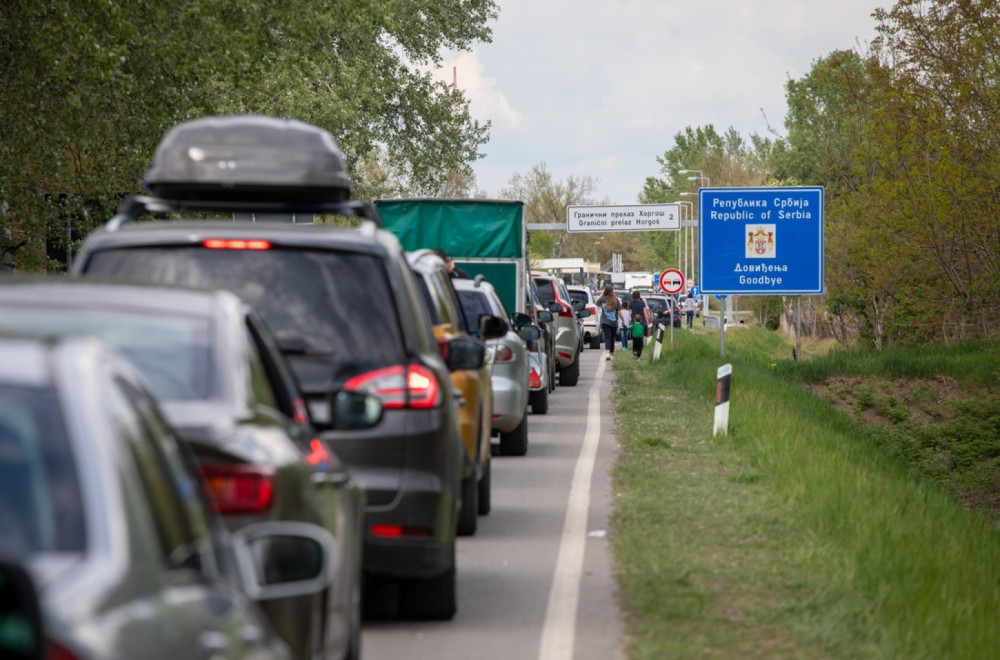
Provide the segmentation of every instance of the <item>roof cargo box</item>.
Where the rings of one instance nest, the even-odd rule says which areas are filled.
[[[176,126],[167,133],[158,147],[143,184],[157,197],[164,199],[260,201],[265,202],[298,201],[339,202],[349,198],[350,186],[342,150],[334,137],[329,132],[304,122],[263,116],[248,115],[199,118]]]

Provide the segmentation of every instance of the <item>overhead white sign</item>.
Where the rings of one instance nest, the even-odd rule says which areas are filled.
[[[680,204],[666,204],[616,205],[590,206],[567,206],[566,231],[571,232],[645,231],[680,230]]]

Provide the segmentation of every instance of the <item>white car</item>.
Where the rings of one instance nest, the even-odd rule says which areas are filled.
[[[600,326],[600,317],[598,313],[596,299],[590,288],[585,286],[570,285],[566,287],[574,302],[583,302],[586,309],[590,311],[591,315],[582,319],[582,324],[584,336],[583,343],[593,349],[601,348],[603,336]]]

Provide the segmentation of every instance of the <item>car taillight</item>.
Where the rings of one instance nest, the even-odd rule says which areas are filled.
[[[79,660],[77,655],[60,645],[50,640],[46,642],[45,653],[43,657],[47,660]]]
[[[566,301],[558,300],[561,307],[561,311],[557,313],[559,317],[569,317],[571,318],[575,316],[573,311],[572,306],[565,302]]]
[[[529,388],[540,388],[542,385],[539,373],[535,368],[532,368],[529,374]]]
[[[596,319],[596,318],[598,314],[597,307],[595,306],[591,306],[587,308],[589,309],[587,310],[591,312],[591,317]]]
[[[448,357],[448,349],[449,343],[448,338],[437,338],[437,342],[438,350],[440,355],[443,360],[447,361]]]
[[[494,348],[493,355],[493,361],[498,363],[509,362],[514,359],[514,352],[509,346],[503,345],[499,345]]]
[[[370,525],[370,531],[376,536],[384,538],[426,538],[431,536],[431,529],[420,527],[408,527],[396,525],[376,524]]]
[[[216,511],[222,514],[249,513],[257,513],[265,511],[271,506],[273,498],[272,474],[270,470],[253,465],[202,465],[200,471]]]
[[[270,244],[267,240],[251,239],[207,239],[202,242],[203,247],[210,249],[249,250],[266,250],[270,249]]]
[[[435,375],[431,370],[421,365],[412,364],[408,365],[397,365],[354,376],[345,382],[344,389],[351,391],[364,392],[380,397],[384,408],[433,408],[439,406],[442,402],[441,390]]]

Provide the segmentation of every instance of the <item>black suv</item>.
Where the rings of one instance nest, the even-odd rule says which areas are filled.
[[[369,204],[348,201],[342,154],[333,136],[306,123],[262,117],[228,117],[195,120],[174,128],[162,141],[145,182],[155,196],[126,198],[118,216],[87,238],[73,266],[73,273],[232,290],[253,306],[273,331],[300,384],[315,425],[365,490],[367,527],[363,559],[367,585],[388,581],[398,588],[399,615],[415,618],[448,619],[455,613],[455,538],[460,500],[460,480],[464,453],[449,370],[476,368],[484,358],[483,343],[459,337],[439,349],[415,277],[395,236],[379,228],[377,211]],[[367,218],[359,228],[265,222],[173,221],[130,223],[144,213],[167,212],[190,217],[190,213],[313,213]],[[385,410],[381,422],[371,429],[339,428],[329,406],[340,390],[378,395]]]

